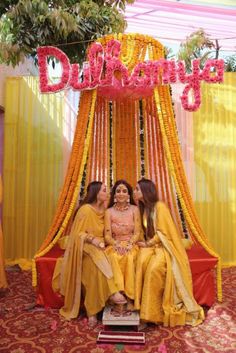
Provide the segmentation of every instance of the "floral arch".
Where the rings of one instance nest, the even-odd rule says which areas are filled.
[[[217,279],[218,299],[222,300],[221,279],[221,260],[209,243],[200,225],[197,217],[187,181],[181,155],[170,89],[169,85],[157,85],[151,89],[141,90],[127,90],[120,85],[120,74],[119,69],[115,74],[117,84],[109,87],[101,87],[82,91],[79,106],[77,123],[72,150],[64,185],[59,198],[55,215],[47,236],[39,250],[35,256],[33,264],[33,285],[35,286],[37,282],[36,266],[35,261],[50,250],[66,232],[77,202],[79,194],[83,193],[84,188],[91,180],[100,180],[111,186],[116,179],[125,178],[133,187],[139,178],[144,176],[153,180],[157,184],[159,198],[167,203],[178,228],[181,234],[199,244],[211,255],[218,259],[217,272]],[[121,44],[119,59],[127,68],[130,74],[138,63],[143,63],[146,59],[153,60],[159,60],[164,58],[164,48],[161,43],[151,37],[137,34],[118,34],[103,37],[99,41],[105,48],[112,39],[118,40]]]

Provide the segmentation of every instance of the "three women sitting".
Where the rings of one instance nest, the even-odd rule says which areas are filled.
[[[104,204],[107,197],[106,186],[99,182],[93,182],[89,184],[86,196],[75,217],[64,258],[57,261],[53,279],[53,288],[64,295],[64,307],[60,309],[60,313],[67,319],[75,318],[79,314],[81,290],[84,289],[84,305],[91,325],[96,324],[96,314],[104,308],[108,299],[116,304],[124,304],[128,301],[128,306],[140,311],[140,320],[156,323],[162,323],[167,326],[183,325],[187,324],[196,325],[203,321],[204,315],[202,308],[195,301],[192,291],[191,273],[187,256],[180,237],[166,205],[158,200],[155,185],[151,180],[141,179],[137,184],[134,194],[139,206],[134,205],[131,186],[124,180],[117,181],[112,189],[110,201],[106,213]],[[105,249],[104,240],[107,245]]]

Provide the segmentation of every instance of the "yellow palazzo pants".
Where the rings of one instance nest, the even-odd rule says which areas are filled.
[[[138,252],[138,247],[134,246],[127,254],[121,255],[114,250],[112,246],[108,246],[105,251],[111,265],[116,286],[120,291],[124,292],[125,295],[133,301],[135,297],[135,276],[136,260]]]
[[[94,315],[101,311],[105,306],[107,301],[111,295],[118,291],[118,289],[114,282],[114,278],[109,279],[105,277],[105,276],[99,269],[93,261],[89,255],[85,254],[83,255],[82,274],[82,284],[84,288],[84,305],[88,316]]]
[[[157,323],[163,321],[163,314],[164,316],[162,305],[163,296],[165,284],[166,272],[166,265],[165,254],[162,248],[141,248],[139,254],[137,261],[136,273],[135,290],[135,308],[140,310],[140,318],[145,321]]]

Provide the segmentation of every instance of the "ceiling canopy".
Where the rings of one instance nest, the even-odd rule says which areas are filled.
[[[185,41],[185,38],[195,31],[202,27],[212,40],[218,39],[219,44],[221,48],[221,52],[225,55],[229,55],[236,51],[236,0],[214,1],[209,0],[203,1],[173,0],[137,0],[131,5],[127,5],[126,10],[126,18],[128,25],[126,32],[138,33],[150,35],[157,39],[163,44],[174,49],[178,48],[181,42]]]

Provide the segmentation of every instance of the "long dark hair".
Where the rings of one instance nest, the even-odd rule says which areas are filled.
[[[118,186],[122,184],[126,186],[128,190],[128,192],[130,199],[130,204],[135,205],[135,203],[133,197],[133,190],[131,186],[126,180],[121,179],[117,181],[116,182],[112,188],[109,202],[108,207],[109,208],[113,206],[115,202],[114,201],[116,190]]]
[[[138,182],[140,188],[143,195],[143,201],[139,201],[139,207],[142,218],[143,220],[144,211],[146,212],[147,218],[147,226],[146,230],[143,224],[142,225],[144,230],[145,238],[151,238],[154,236],[155,232],[152,216],[155,206],[156,202],[158,201],[158,197],[156,187],[154,183],[150,180],[145,178],[141,178]]]
[[[84,198],[79,204],[74,213],[74,215],[73,220],[75,217],[75,216],[80,208],[84,205],[87,204],[91,204],[97,201],[97,196],[101,188],[102,184],[102,182],[100,181],[94,181],[89,183],[86,190],[86,194]]]
[[[86,194],[84,198],[81,202],[79,206],[79,209],[82,205],[87,204],[91,204],[97,201],[97,196],[101,188],[102,184],[102,182],[100,181],[92,181],[94,182],[90,182],[87,187]]]

